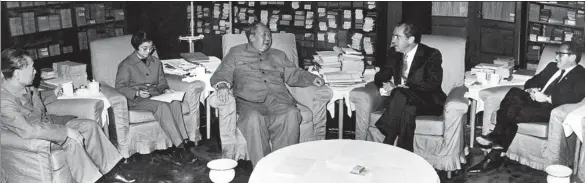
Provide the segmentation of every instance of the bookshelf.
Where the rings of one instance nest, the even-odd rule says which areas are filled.
[[[522,35],[525,50],[525,54],[521,55],[520,61],[524,61],[523,66],[529,70],[535,70],[538,65],[539,57],[542,51],[546,45],[559,45],[564,41],[569,41],[575,39],[583,40],[585,29],[585,2],[580,1],[570,2],[565,1],[553,2],[530,1],[526,3],[525,13],[526,21],[524,28],[524,33]]]
[[[87,64],[88,68],[88,74],[91,78],[91,70],[89,46],[89,42],[99,39],[118,36],[126,34],[127,25],[125,12],[126,6],[125,2],[92,2],[30,1],[2,1],[2,20],[9,29],[3,30],[2,39],[7,39],[7,45],[11,47],[19,47],[28,50],[31,56],[35,61],[35,68],[39,70],[42,68],[51,68],[53,63],[67,60]]]

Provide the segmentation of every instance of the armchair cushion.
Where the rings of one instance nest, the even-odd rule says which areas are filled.
[[[444,131],[444,120],[442,116],[434,116],[428,115],[430,116],[417,116],[416,119],[416,123],[415,134],[424,135],[435,135],[439,136],[443,135]],[[378,119],[380,118],[384,111],[383,110],[379,110],[372,113],[371,112],[370,119],[370,127],[372,127],[376,128],[375,124]]]
[[[548,136],[548,128],[549,124],[546,122],[537,122],[535,123],[519,123],[518,125],[518,129],[517,133],[519,133],[532,136],[543,138],[547,138]]]
[[[47,114],[50,114],[58,116],[75,116],[81,119],[100,120],[101,116],[104,106],[103,100],[93,99],[63,99],[61,100],[57,100],[53,102],[46,106]]]

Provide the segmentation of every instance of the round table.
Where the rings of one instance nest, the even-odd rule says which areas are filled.
[[[414,182],[421,183],[440,183],[439,177],[431,165],[421,157],[413,153],[394,146],[374,142],[355,140],[321,140],[298,144],[286,147],[273,152],[260,160],[256,166],[249,179],[249,183],[272,183],[276,182],[283,183],[296,183],[300,182],[309,183],[313,182],[318,183],[384,183],[390,182],[397,183],[410,183]],[[367,170],[363,175],[358,175],[350,173],[355,165],[365,166]]]

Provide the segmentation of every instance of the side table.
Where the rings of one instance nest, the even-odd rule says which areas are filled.
[[[494,87],[502,86],[515,85],[522,85],[530,78],[526,76],[514,74],[511,80],[502,80],[499,84],[495,85],[481,84],[475,84],[478,78],[474,75],[472,75],[469,71],[465,73],[465,85],[470,90],[465,95],[465,97],[469,98],[471,102],[470,109],[470,114],[469,112],[471,130],[470,135],[470,146],[472,149],[474,144],[475,128],[476,117],[475,115],[479,112],[483,111],[483,102],[479,96],[479,92],[482,90]]]
[[[566,137],[568,137],[574,133],[578,137],[576,138],[575,155],[573,165],[573,175],[577,174],[580,165],[582,160],[581,157],[582,156],[580,148],[583,140],[583,128],[585,124],[585,104],[573,110],[573,111],[568,114],[563,122],[563,127]]]

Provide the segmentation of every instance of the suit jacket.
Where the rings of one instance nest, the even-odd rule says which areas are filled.
[[[19,88],[14,86],[10,86],[6,83],[1,83],[0,94],[1,96],[0,101],[0,128],[6,128],[16,134],[20,137],[26,139],[39,139],[62,143],[67,137],[67,130],[64,124],[53,124],[52,116],[46,115],[46,109],[38,91],[33,88]]]
[[[143,99],[135,96],[136,92],[141,88],[146,88],[150,92],[152,96],[160,95],[164,90],[169,88],[162,66],[162,64],[158,57],[151,56],[147,57],[146,63],[142,62],[138,57],[135,51],[121,62],[118,66],[117,74],[116,75],[115,88],[128,99],[128,104],[131,106],[137,103],[138,101]]]
[[[576,67],[567,73],[559,82],[555,87],[550,89],[551,91],[551,95],[552,105],[556,107],[563,104],[580,102],[585,96],[585,69],[581,65],[577,65]],[[543,89],[550,78],[559,70],[555,62],[550,62],[541,72],[530,79],[524,85],[525,89],[532,88],[539,88]]]
[[[236,97],[252,102],[259,103],[264,102],[266,98],[269,94],[274,96],[278,101],[286,103],[296,103],[287,88],[285,83],[293,87],[304,87],[312,85],[314,80],[317,76],[303,69],[297,67],[293,62],[289,60],[284,52],[280,50],[272,48],[262,53],[250,46],[246,43],[232,47],[224,58],[222,62],[211,78],[211,85],[214,86],[221,82],[226,82],[234,89],[233,92]]]
[[[442,56],[439,50],[433,48],[421,43],[419,43],[413,59],[405,85],[409,87],[409,90],[415,92],[425,100],[437,104],[443,105],[446,99],[446,95],[441,88],[443,74],[442,63]],[[392,47],[388,54],[388,59],[385,64],[381,67],[379,72],[375,76],[374,82],[378,88],[382,87],[384,82],[393,81],[396,85],[404,83],[401,78],[401,73],[403,65],[403,54],[398,52],[397,53]]]

